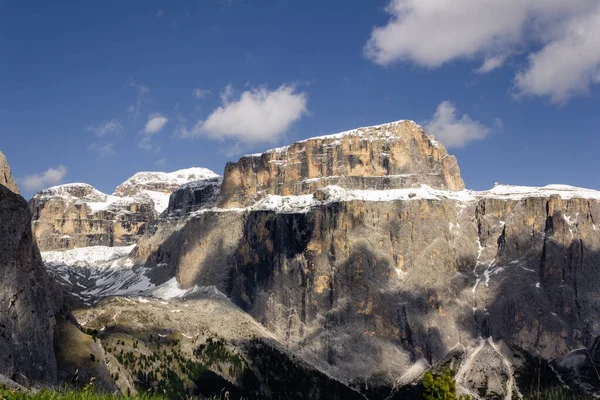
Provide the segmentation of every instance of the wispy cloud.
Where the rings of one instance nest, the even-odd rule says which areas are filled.
[[[103,137],[111,135],[118,135],[123,131],[123,127],[119,121],[115,119],[113,119],[98,125],[91,125],[86,128],[86,131],[94,133],[97,137]]]
[[[29,175],[23,178],[18,180],[20,185],[27,191],[37,191],[45,188],[51,186],[61,184],[68,171],[64,165],[61,165],[55,168],[50,168],[45,171],[41,173]]]
[[[156,15],[157,18],[162,18],[165,14],[165,10],[161,9],[158,9],[155,15]]]
[[[212,95],[212,92],[209,90],[199,88],[195,88],[194,90],[193,88],[192,95],[197,99],[201,99],[210,95]]]
[[[100,159],[104,159],[104,158],[116,155],[116,153],[114,149],[114,145],[112,143],[102,144],[97,143],[93,143],[87,147],[89,149],[97,153]]]
[[[166,163],[166,158],[162,157],[164,158],[162,158],[158,160],[154,163],[156,165],[154,166],[160,167],[164,167]]]
[[[448,101],[444,101],[438,105],[437,109],[432,119],[425,124],[425,129],[428,133],[433,135],[448,148],[461,148],[466,146],[471,141],[484,139],[491,132],[490,128],[476,121],[472,120],[468,114],[464,114],[459,119],[457,116],[458,111],[452,103]],[[497,126],[501,126],[501,121],[496,119]]]
[[[135,88],[136,96],[135,103],[130,105],[127,109],[131,118],[136,120],[139,115],[142,104],[150,90],[151,89],[147,86],[135,82],[131,81],[127,84],[131,87]]]

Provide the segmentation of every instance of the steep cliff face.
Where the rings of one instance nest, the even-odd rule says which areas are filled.
[[[400,121],[373,127],[361,128],[339,134],[309,139],[281,148],[268,151],[262,154],[242,157],[237,163],[228,163],[225,168],[224,179],[221,194],[221,205],[226,208],[249,205],[269,194],[288,196],[314,193],[318,189],[334,184],[349,189],[391,189],[415,187],[425,184],[437,189],[462,190],[464,186],[456,159],[448,154],[442,144],[426,136],[422,128],[412,121]]]
[[[6,187],[16,194],[20,194],[19,188],[17,186],[12,175],[12,173],[5,156],[1,151],[0,154],[0,184]]]
[[[517,398],[535,383],[534,369],[543,365],[545,385],[558,384],[557,370],[569,384],[587,385],[586,390],[600,394],[600,386],[578,376],[591,368],[574,350],[585,348],[594,354],[600,335],[600,224],[600,192],[560,185],[536,188],[499,185],[484,193],[464,190],[456,160],[412,122],[405,121],[308,140],[228,164],[219,193],[219,179],[183,186],[171,196],[168,212],[148,226],[128,262],[132,265],[144,265],[148,280],[157,285],[174,276],[182,292],[193,293],[201,285],[220,291],[260,323],[290,352],[374,399],[407,397],[401,389],[418,380],[426,368],[452,369],[461,390],[480,398]]]
[[[181,186],[172,193],[170,197],[166,215],[170,217],[182,217],[204,208],[215,206],[219,198],[222,181],[222,177],[213,177],[185,184]]]
[[[141,172],[135,175],[119,186],[113,195],[107,195],[86,184],[69,184],[50,188],[37,193],[30,201],[30,208],[33,215],[33,230],[42,251],[62,250],[93,246],[128,246],[136,243],[150,223],[168,208],[171,193],[183,185],[195,182],[188,190],[180,192],[173,205],[173,213],[178,206],[187,212],[203,206],[198,204],[219,193],[220,177],[213,172],[203,168],[192,168],[171,173],[153,172]],[[206,189],[199,189],[206,182]]]
[[[67,249],[79,247],[96,246],[125,246],[135,243],[143,233],[147,223],[155,219],[154,203],[150,197],[146,195],[122,198],[103,194],[89,185],[83,184],[70,184],[55,187],[39,192],[30,200],[29,204],[33,218],[33,229],[39,246],[42,251]]]
[[[45,270],[31,230],[31,217],[25,199],[0,184],[0,261],[0,373],[24,385],[33,382],[55,383],[57,378],[57,365],[53,345],[55,337],[56,318],[62,307],[63,302],[61,293],[49,278]]]
[[[148,265],[169,265],[183,287],[215,285],[268,329],[291,350],[340,379],[363,388],[372,387],[375,381],[390,388],[399,380],[410,384],[416,369],[441,362],[452,352],[458,352],[456,375],[460,385],[473,393],[516,393],[532,382],[514,378],[529,367],[522,354],[549,360],[562,357],[572,350],[591,346],[600,333],[600,299],[595,288],[600,282],[600,232],[595,223],[600,217],[600,193],[568,187],[527,188],[499,186],[488,192],[452,192],[421,188],[373,192],[351,191],[331,188],[317,192],[314,197],[292,196],[284,200],[276,196],[245,210],[207,210],[191,219],[159,224],[157,233],[140,241],[138,257],[148,260]],[[505,377],[496,385],[490,385],[485,377],[494,373]]]

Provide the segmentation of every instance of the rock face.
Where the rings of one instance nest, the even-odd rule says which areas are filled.
[[[202,206],[193,202],[197,201],[201,202],[206,196],[214,196],[218,191],[219,176],[209,170],[202,168],[192,168],[171,173],[153,172],[140,172],[119,186],[113,195],[107,195],[86,184],[69,184],[50,188],[37,193],[30,201],[30,207],[33,217],[33,228],[41,251],[62,250],[93,246],[128,246],[136,243],[150,223],[168,208],[170,194],[182,185],[196,181],[203,182],[207,179],[209,187],[202,193],[197,193],[185,199],[186,204],[180,204],[187,210]],[[198,182],[195,187],[202,186]],[[194,191],[203,192],[199,188]],[[181,201],[185,200],[181,194]]]
[[[575,349],[591,346],[600,333],[600,299],[595,288],[600,282],[600,232],[595,223],[600,217],[600,193],[564,187],[534,188],[498,187],[488,192],[451,192],[431,191],[429,196],[410,189],[379,192],[383,199],[313,200],[312,206],[294,211],[259,209],[208,211],[184,222],[159,225],[156,233],[140,242],[138,255],[150,264],[172,269],[183,287],[215,285],[271,331],[281,342],[333,376],[360,387],[372,387],[375,376],[389,388],[416,364],[435,365],[459,347],[464,355],[460,361],[468,364],[458,377],[460,386],[475,393],[499,393],[525,389],[531,381],[518,382],[511,376],[524,366],[504,348],[524,349],[525,354],[550,359],[561,357]],[[485,374],[493,369],[503,380],[487,386]],[[482,346],[480,340],[502,338],[509,347],[491,342]],[[393,193],[400,199],[388,198]]]
[[[6,158],[2,152],[0,152],[0,184],[6,187],[13,192],[20,195],[20,192],[12,176],[11,170],[7,162]]]
[[[57,378],[57,365],[53,344],[55,337],[56,316],[62,309],[62,294],[48,276],[45,270],[31,230],[31,216],[25,200],[4,186],[0,184],[0,250],[0,325],[0,373],[24,385],[34,382],[55,383]]]
[[[425,184],[437,189],[462,190],[464,186],[456,160],[453,156],[448,155],[443,145],[426,136],[422,128],[411,121],[401,121],[374,127],[362,128],[339,134],[309,139],[281,148],[268,151],[262,154],[243,157],[236,163],[228,163],[225,168],[221,202],[222,207],[248,206],[268,194],[288,196],[314,193],[318,189],[332,184],[349,189],[391,189],[415,187]]]
[[[456,160],[414,123],[406,121],[352,131],[328,137],[311,139],[228,164],[217,202],[218,181],[184,187],[172,195],[167,217],[155,221],[147,228],[132,254],[133,264],[146,266],[149,279],[175,276],[181,290],[204,286],[219,290],[262,325],[285,350],[373,399],[410,398],[407,393],[426,368],[451,369],[461,390],[479,398],[517,398],[538,382],[536,372],[542,365],[544,386],[559,383],[558,370],[566,382],[600,394],[598,381],[580,378],[594,367],[581,356],[584,348],[597,358],[600,327],[600,192],[560,185],[535,188],[499,185],[486,192],[464,190]]]
[[[198,210],[216,205],[219,197],[222,181],[222,177],[215,177],[189,183],[181,186],[171,194],[167,211],[167,216],[186,216]]]
[[[256,156],[249,156],[227,166],[218,207],[175,221],[160,223],[139,242],[137,256],[149,266],[172,271],[183,288],[215,285],[290,348],[321,369],[376,398],[386,397],[396,381],[409,383],[419,377],[415,367],[438,365],[454,352],[460,355],[452,365],[461,388],[475,395],[493,398],[524,392],[534,378],[530,372],[537,359],[559,359],[577,348],[591,348],[600,335],[600,296],[595,289],[600,283],[600,192],[558,185],[541,188],[498,186],[486,192],[465,191],[454,158],[429,139],[415,123],[403,122],[322,138],[312,139]],[[488,375],[502,377],[491,385]],[[558,382],[552,370],[547,382]]]
[[[206,179],[219,178],[219,175],[208,169],[195,167],[187,169],[179,170],[171,173],[157,172],[139,172],[117,187],[113,195],[123,197],[134,196],[142,194],[146,194],[150,196],[155,203],[157,213],[160,214],[168,207],[170,195],[181,186],[190,182],[201,181]]]
[[[107,195],[98,191],[88,184],[70,184],[50,188],[38,193],[30,200],[29,204],[33,218],[33,229],[39,246],[42,251],[69,249],[78,247],[99,246],[125,246],[135,243],[144,232],[146,225],[156,217],[153,200],[147,195],[141,195],[133,197],[119,197]]]

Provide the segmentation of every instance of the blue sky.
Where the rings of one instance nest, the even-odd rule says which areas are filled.
[[[403,0],[303,0],[205,0],[172,2],[158,1],[0,1],[0,149],[5,153],[26,197],[43,187],[59,183],[86,182],[109,194],[123,180],[140,170],[173,170],[201,165],[222,174],[226,161],[308,137],[401,119],[413,119],[426,127],[457,156],[467,188],[488,189],[496,182],[525,185],[561,183],[600,189],[599,154],[600,9],[596,0],[557,0],[489,1],[473,7],[471,1]]]

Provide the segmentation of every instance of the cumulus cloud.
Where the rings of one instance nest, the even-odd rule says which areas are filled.
[[[144,129],[144,134],[147,136],[151,136],[156,134],[161,131],[168,121],[168,119],[159,113],[150,115]]]
[[[471,141],[484,139],[491,131],[491,129],[480,123],[471,119],[468,114],[464,114],[459,119],[457,116],[457,110],[453,104],[447,100],[438,105],[437,109],[432,119],[425,124],[425,131],[433,135],[448,148],[461,148]],[[501,125],[501,121],[497,118],[496,123],[499,128]]]
[[[541,48],[528,54],[529,63],[525,69],[517,74],[516,87],[520,93],[550,97],[554,100],[563,99],[586,90],[590,84],[597,81],[600,64],[600,5],[597,0],[489,0],[483,1],[461,0],[390,0],[386,10],[391,17],[386,25],[374,28],[364,49],[365,55],[377,64],[385,66],[405,60],[427,68],[436,68],[454,60],[469,59],[481,62],[480,73],[486,73],[502,66],[510,55]]]
[[[194,90],[193,88],[192,95],[197,99],[201,99],[212,94],[213,93],[209,90],[199,88],[195,88]]]
[[[527,95],[548,96],[555,102],[563,102],[574,95],[587,92],[590,84],[600,82],[600,5],[595,12],[569,20],[553,40],[549,42],[538,52],[530,55],[528,67],[517,74],[515,84],[519,93]]]
[[[86,131],[94,133],[97,137],[104,137],[110,135],[118,135],[123,131],[123,127],[119,121],[115,119],[113,119],[98,125],[91,125],[86,128]]]
[[[45,188],[51,186],[57,185],[61,183],[66,175],[68,171],[64,165],[61,165],[56,168],[50,168],[44,172],[37,174],[29,175],[19,180],[19,184],[27,191],[37,191]]]
[[[234,93],[232,85],[227,85],[221,94],[223,105],[214,110],[204,121],[200,121],[190,129],[181,126],[177,128],[176,134],[181,137],[196,137],[204,135],[216,139],[232,138],[250,144],[275,141],[288,131],[292,124],[299,120],[307,111],[307,97],[305,93],[297,92],[293,86],[283,85],[275,90],[271,91],[264,87],[250,90],[243,92],[238,100],[232,100]]]
[[[87,147],[89,148],[89,149],[96,152],[101,159],[111,156],[114,156],[116,153],[114,149],[114,145],[112,143],[102,144],[94,143]]]

